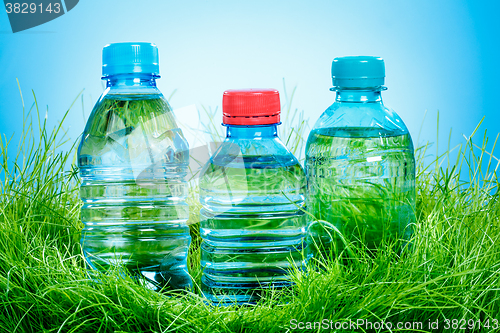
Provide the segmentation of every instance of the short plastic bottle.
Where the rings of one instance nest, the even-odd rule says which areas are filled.
[[[114,266],[126,269],[129,273],[145,282],[148,287],[155,290],[189,288],[192,283],[187,270],[187,254],[191,239],[187,222],[189,211],[186,201],[187,191],[186,175],[189,156],[188,144],[177,125],[168,103],[156,86],[156,80],[159,76],[158,51],[156,45],[148,43],[117,43],[106,45],[103,50],[103,76],[108,86],[95,106],[89,118],[78,149],[78,163],[81,179],[80,195],[83,202],[81,217],[84,225],[81,242],[88,265],[92,268],[105,271]]]
[[[374,251],[384,244],[388,244],[399,250],[411,234],[415,218],[415,165],[413,144],[408,130],[399,116],[383,104],[381,94],[384,89],[385,65],[382,58],[363,56],[336,57],[332,65],[333,89],[336,93],[336,100],[321,116],[310,133],[306,147],[306,161],[305,166],[308,179],[308,210],[313,216],[308,227],[308,242],[316,257],[332,258],[346,250],[345,242],[351,242],[359,247]]]
[[[225,90],[223,97],[223,123],[227,130],[227,137],[207,163],[200,179],[201,220],[200,225],[201,243],[202,290],[206,297],[215,304],[236,304],[255,303],[260,298],[263,290],[271,288],[278,289],[291,285],[288,272],[293,269],[304,269],[307,259],[307,255],[304,241],[306,224],[305,207],[305,195],[306,187],[305,174],[299,162],[280,140],[277,133],[277,127],[280,123],[280,103],[278,90],[272,89]]]

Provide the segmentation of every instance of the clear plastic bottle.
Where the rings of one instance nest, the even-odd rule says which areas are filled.
[[[107,87],[95,106],[88,120],[78,151],[78,164],[80,169],[81,183],[80,192],[83,203],[81,214],[84,226],[81,242],[88,264],[95,269],[106,270],[112,265],[118,265],[127,269],[134,275],[143,277],[150,288],[157,290],[162,288],[177,289],[191,287],[191,280],[187,271],[187,254],[191,239],[187,222],[189,211],[186,201],[187,187],[185,180],[189,156],[188,145],[174,118],[170,106],[156,86],[156,80],[159,76],[158,53],[156,45],[148,43],[117,43],[106,45],[103,50],[103,78],[107,83]]]
[[[256,302],[264,288],[280,288],[290,285],[288,271],[294,267],[302,269],[306,263],[304,240],[305,236],[306,218],[304,213],[306,184],[304,171],[298,161],[280,140],[277,134],[277,126],[280,122],[280,104],[278,91],[271,89],[226,90],[223,97],[223,122],[227,129],[227,137],[204,168],[200,181],[201,220],[200,231],[203,240],[201,246],[202,290],[207,298],[216,304]]]
[[[338,231],[348,240],[362,244],[373,251],[383,243],[396,242],[396,248],[403,243],[396,241],[410,237],[415,217],[415,167],[413,143],[405,124],[395,112],[384,106],[381,96],[385,75],[385,67],[383,59],[377,57],[353,56],[335,58],[332,65],[333,89],[337,93],[335,102],[320,117],[309,136],[306,147],[306,161],[305,166],[308,179],[308,210],[319,220],[311,222],[308,228],[308,241],[316,256],[338,255],[345,248]]]

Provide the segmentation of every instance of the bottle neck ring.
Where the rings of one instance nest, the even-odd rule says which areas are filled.
[[[159,75],[153,74],[140,74],[137,73],[133,74],[120,74],[103,77],[104,80],[106,80],[106,88],[127,88],[131,89],[136,88],[156,88],[156,79],[159,78]]]
[[[334,87],[329,90],[336,92],[336,102],[340,102],[355,103],[382,103],[381,92],[387,90],[387,88],[383,86],[377,86],[379,87],[363,88],[354,88]]]
[[[227,138],[248,138],[252,139],[265,138],[270,138],[277,137],[277,126],[282,123],[275,123],[277,124],[257,125],[235,125],[223,124],[227,129]]]

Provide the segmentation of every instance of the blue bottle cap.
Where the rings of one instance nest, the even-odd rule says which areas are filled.
[[[106,45],[103,49],[103,59],[102,72],[104,78],[112,75],[121,74],[141,73],[159,75],[159,62],[158,49],[156,45],[152,43],[142,42],[125,42],[121,43],[114,43]]]
[[[367,56],[347,56],[343,57],[338,57],[333,60],[332,67],[332,73],[333,85],[337,87],[356,88],[364,88],[381,86],[384,84],[385,72],[385,66],[384,61],[381,57]]]

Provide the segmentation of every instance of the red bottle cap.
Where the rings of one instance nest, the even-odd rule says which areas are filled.
[[[240,89],[238,90],[225,90],[223,97],[223,123],[230,125],[258,125],[275,124],[280,122],[280,105],[279,92],[275,89]]]

